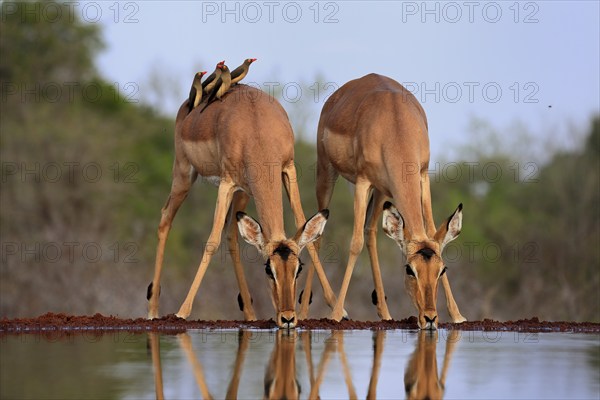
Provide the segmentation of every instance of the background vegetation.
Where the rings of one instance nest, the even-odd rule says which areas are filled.
[[[102,46],[98,27],[62,18],[50,24],[30,13],[2,14],[0,44],[1,120],[1,170],[0,213],[2,256],[0,271],[0,317],[32,316],[51,311],[84,314],[100,313],[134,317],[146,315],[145,289],[152,276],[159,214],[170,188],[174,117],[165,117],[149,106],[135,102],[96,71],[93,59]],[[572,146],[565,150],[556,145],[542,149],[532,137],[516,130],[498,132],[481,121],[473,121],[468,147],[454,149],[456,157],[431,165],[434,215],[439,224],[462,201],[465,215],[462,236],[445,251],[454,293],[463,314],[470,319],[488,318],[511,319],[535,316],[549,320],[600,320],[600,176],[600,117],[594,116],[585,134],[573,129]],[[161,304],[163,314],[175,312],[186,294],[198,264],[211,225],[216,191],[211,185],[197,183],[179,213],[167,244]],[[352,187],[340,178],[331,207],[332,214],[325,233],[321,257],[335,291],[340,286],[347,257],[352,223]],[[242,318],[236,304],[237,287],[225,245],[213,260],[196,301],[192,318]],[[403,261],[396,244],[380,233],[379,250],[391,315],[402,318],[415,313],[403,288]],[[373,287],[366,249],[356,268],[346,305],[353,319],[377,319],[376,311],[369,298]],[[307,216],[316,211],[314,168],[316,157],[315,145],[302,139],[295,144],[304,210]],[[263,264],[251,247],[244,247],[244,262],[259,317],[271,317],[272,308],[265,289]],[[307,138],[307,107],[300,102],[287,107],[298,138]],[[320,289],[316,288],[311,316],[327,316]],[[288,233],[292,234],[293,221],[288,207],[285,214]],[[446,320],[443,294],[438,301]]]

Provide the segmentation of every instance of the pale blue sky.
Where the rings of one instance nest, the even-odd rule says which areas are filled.
[[[313,82],[318,72],[336,86],[371,72],[385,74],[413,89],[428,114],[433,158],[441,157],[451,143],[464,141],[472,117],[481,118],[502,129],[519,120],[537,135],[565,135],[572,126],[586,128],[591,114],[600,112],[600,11],[598,1],[474,2],[313,2],[261,1],[248,3],[232,2],[153,1],[118,3],[118,10],[113,2],[83,2],[84,20],[96,20],[95,13],[99,8],[107,48],[98,59],[103,74],[123,87],[128,81],[140,84],[139,99],[153,99],[148,83],[153,79],[174,87],[157,105],[167,115],[174,115],[177,106],[187,94],[194,72],[202,69],[212,71],[216,62],[225,59],[233,69],[246,57],[258,57],[247,79],[267,89],[272,81],[288,86],[290,101],[282,103],[291,113],[297,99],[294,82]],[[309,127],[314,131],[322,103],[329,91],[322,87]],[[302,94],[301,100],[314,102],[312,92]]]

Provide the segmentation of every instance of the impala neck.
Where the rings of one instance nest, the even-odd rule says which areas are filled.
[[[283,218],[282,183],[281,179],[282,173],[281,168],[273,168],[273,163],[265,162],[261,168],[256,168],[260,173],[259,178],[254,179],[249,184],[255,201],[257,212],[261,226],[267,242],[281,241],[286,239]]]
[[[412,174],[414,175],[405,176],[395,179],[394,189],[392,195],[396,206],[400,212],[404,221],[406,228],[408,229],[411,240],[418,241],[424,241],[429,239],[424,221],[424,211],[422,207],[422,196],[420,174]]]

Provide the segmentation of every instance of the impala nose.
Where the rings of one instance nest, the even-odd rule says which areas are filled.
[[[288,314],[282,314],[280,318],[281,322],[280,327],[287,328],[287,329],[294,328],[295,324],[295,317],[291,312],[288,316]]]
[[[434,330],[437,329],[437,325],[435,321],[437,319],[437,315],[430,316],[426,315],[424,317],[426,324],[425,322],[425,327],[424,329]]]

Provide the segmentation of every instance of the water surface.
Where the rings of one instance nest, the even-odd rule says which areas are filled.
[[[440,398],[600,398],[600,335],[594,334],[441,331],[434,333],[401,330],[391,331],[304,331],[224,330],[220,331],[196,331],[175,335],[152,333],[134,334],[126,332],[77,334],[68,336],[3,335],[0,342],[0,397],[10,399],[86,399],[123,398],[127,399],[242,398],[284,397],[319,398]]]

